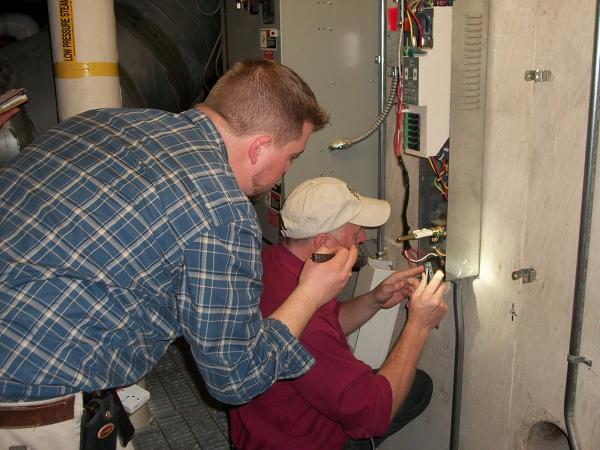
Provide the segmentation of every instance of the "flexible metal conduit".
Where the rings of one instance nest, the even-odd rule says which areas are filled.
[[[380,114],[374,123],[364,132],[354,137],[338,139],[329,144],[329,150],[341,150],[346,149],[368,138],[378,130],[378,198],[382,199],[385,198],[385,165],[386,161],[385,154],[387,146],[386,129],[385,121],[395,103],[396,96],[399,77],[399,66],[392,67],[392,81],[386,101],[386,63],[385,58],[386,52],[387,0],[380,1],[379,42],[379,72],[378,76],[379,80],[379,106]],[[384,254],[384,227],[382,226],[377,229],[377,243],[376,258],[383,258]]]
[[[355,137],[339,139],[331,142],[329,145],[329,150],[343,150],[366,139],[374,133],[383,123],[394,105],[399,77],[399,68],[396,66],[392,68],[392,82],[384,109],[380,114],[376,121],[363,133]]]
[[[584,307],[592,216],[598,140],[598,104],[600,61],[599,48],[600,42],[600,0],[597,0],[596,5],[593,58],[588,120],[582,199],[582,205],[580,215],[580,224],[572,319],[567,372],[564,407],[565,421],[570,449],[578,450],[575,422],[575,405],[576,399],[578,367],[581,362],[591,367],[591,361],[580,355],[580,351],[584,314]]]
[[[458,446],[460,425],[461,403],[463,374],[464,352],[464,319],[462,303],[462,283],[466,280],[456,280],[452,282],[453,284],[453,298],[455,325],[455,349],[454,368],[453,391],[450,442],[450,450],[458,450]]]

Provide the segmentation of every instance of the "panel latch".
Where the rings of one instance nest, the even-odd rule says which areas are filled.
[[[534,70],[529,70],[525,72],[524,77],[526,81],[543,82],[550,81],[551,77],[551,70],[536,69]]]

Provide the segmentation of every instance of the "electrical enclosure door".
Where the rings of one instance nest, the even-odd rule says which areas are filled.
[[[359,0],[309,2],[294,0],[272,1],[273,15],[269,14],[270,7],[264,3],[257,9],[253,9],[254,2],[226,2],[226,59],[229,66],[237,61],[249,58],[265,58],[277,60],[300,74],[313,90],[319,102],[330,115],[331,123],[324,129],[312,135],[303,156],[294,161],[291,169],[284,177],[279,193],[276,189],[255,204],[262,225],[264,237],[268,242],[278,242],[279,209],[287,193],[306,179],[322,176],[337,177],[347,182],[353,189],[366,196],[377,197],[378,163],[377,133],[347,150],[331,152],[328,148],[329,141],[359,134],[376,120],[378,113],[378,64],[376,60],[379,50],[379,2]],[[369,238],[375,238],[375,230],[369,230]]]

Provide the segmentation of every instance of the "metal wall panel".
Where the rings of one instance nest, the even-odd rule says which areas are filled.
[[[449,280],[475,276],[479,274],[481,235],[482,178],[483,168],[484,134],[488,17],[488,3],[480,0],[465,0],[455,5],[453,24],[450,136],[450,161],[447,230],[447,250],[446,273]]]

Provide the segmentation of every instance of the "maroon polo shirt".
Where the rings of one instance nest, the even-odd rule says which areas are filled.
[[[339,302],[335,298],[316,312],[303,332],[300,341],[316,360],[315,366],[305,375],[293,380],[280,380],[264,393],[241,406],[229,410],[231,439],[238,450],[295,449],[309,450],[340,449],[348,439],[360,439],[385,433],[388,428],[392,403],[392,395],[389,383],[386,378],[374,374],[371,367],[355,358],[348,345],[338,320]],[[304,263],[280,244],[262,250],[264,290],[259,304],[264,318],[268,316],[289,296],[297,284]]]

